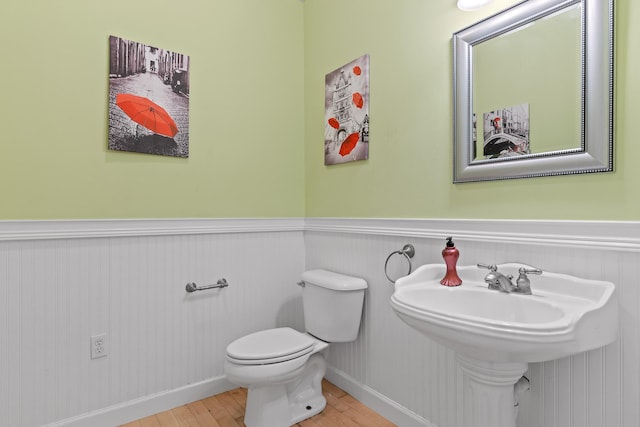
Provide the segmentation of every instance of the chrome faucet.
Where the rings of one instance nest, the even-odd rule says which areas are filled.
[[[488,289],[501,291],[508,293],[515,293],[527,295],[532,295],[530,281],[526,274],[542,274],[542,270],[535,268],[526,268],[522,267],[518,269],[519,275],[514,285],[513,279],[513,275],[505,275],[497,271],[497,265],[476,264],[480,268],[485,268],[491,271],[485,276],[484,280],[488,285]]]

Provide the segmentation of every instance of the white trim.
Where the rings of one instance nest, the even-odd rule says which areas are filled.
[[[553,246],[557,247],[610,248],[618,250],[640,251],[640,222],[622,221],[579,221],[525,220],[485,220],[463,219],[360,219],[338,218],[306,218],[305,223],[305,231],[357,234],[382,235],[405,237],[441,239],[445,236],[455,236],[456,241],[475,241],[491,243],[503,243]]]
[[[29,240],[64,239],[113,237],[209,234],[267,232],[302,231],[304,226],[304,220],[300,218],[292,218],[254,219],[111,219],[89,220],[43,220],[39,221],[31,220],[20,221],[16,220],[0,221],[0,241]]]
[[[123,424],[158,413],[189,403],[231,390],[237,387],[228,381],[226,377],[222,376],[171,390],[147,396],[137,399],[94,411],[50,424],[43,427],[111,427]]]
[[[598,247],[608,247],[620,250],[640,251],[640,222],[630,221],[570,221],[542,220],[422,219],[327,218],[250,218],[224,219],[126,219],[21,221],[17,220],[0,221],[0,241],[147,236],[305,231],[440,239],[444,236],[453,235],[457,240],[561,246]]]
[[[189,403],[231,390],[237,387],[228,381],[225,376],[222,376],[171,390],[147,396],[101,409],[43,426],[44,427],[110,427],[123,424],[168,410]],[[356,399],[382,416],[402,427],[437,427],[432,423],[371,388],[357,381],[348,375],[328,366],[325,378],[338,387],[344,390]]]
[[[359,382],[343,372],[327,366],[327,371],[325,377],[328,381],[347,392],[357,400],[373,410],[390,421],[402,427],[438,427],[429,421],[369,387]]]

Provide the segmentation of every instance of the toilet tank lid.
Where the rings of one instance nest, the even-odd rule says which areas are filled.
[[[367,288],[367,283],[364,279],[356,277],[345,275],[322,269],[304,271],[302,274],[302,281],[308,284],[311,284],[329,289],[339,291],[344,291],[361,290]]]

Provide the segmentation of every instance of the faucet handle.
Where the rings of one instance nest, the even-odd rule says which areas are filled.
[[[494,264],[491,265],[478,263],[477,266],[479,268],[484,268],[489,270],[492,272],[498,271],[497,270],[497,266]]]
[[[518,269],[519,273],[519,276],[516,282],[518,291],[519,293],[527,295],[531,295],[532,294],[530,281],[526,274],[534,274],[538,275],[542,274],[542,270],[538,268],[526,268],[522,267]]]
[[[522,267],[518,270],[520,274],[520,275],[527,274],[531,274],[540,275],[544,272],[540,269],[538,268],[526,268]]]

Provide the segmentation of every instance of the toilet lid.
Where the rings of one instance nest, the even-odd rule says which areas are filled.
[[[227,355],[233,362],[243,364],[259,364],[276,363],[292,359],[307,354],[313,350],[314,340],[309,336],[287,327],[283,327],[261,331],[244,336],[231,343],[227,348]]]

